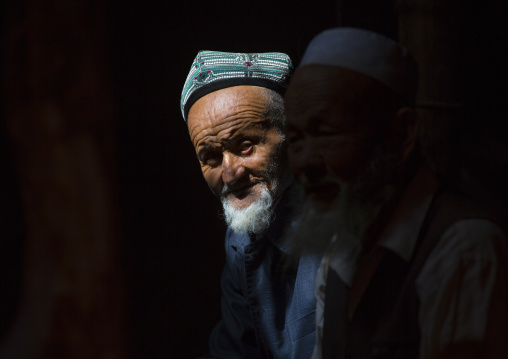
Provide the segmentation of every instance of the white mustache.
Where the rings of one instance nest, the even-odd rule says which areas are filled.
[[[259,181],[252,181],[254,182],[242,183],[239,185],[234,185],[232,186],[225,184],[223,186],[220,194],[222,198],[230,194],[231,193],[240,189],[254,185],[258,183],[262,183]]]

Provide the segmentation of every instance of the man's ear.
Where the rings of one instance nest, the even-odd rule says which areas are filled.
[[[416,145],[418,136],[418,123],[419,123],[417,114],[414,108],[410,107],[401,107],[396,113],[396,122],[405,129],[404,134],[403,132],[404,137],[401,143],[400,148],[401,160],[406,161],[413,151]]]

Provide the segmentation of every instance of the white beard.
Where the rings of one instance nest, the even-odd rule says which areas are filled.
[[[310,252],[322,253],[328,246],[334,235],[343,240],[357,241],[361,243],[365,240],[365,234],[380,214],[397,195],[398,191],[390,175],[399,162],[388,156],[376,155],[354,181],[345,183],[335,179],[339,184],[341,192],[336,200],[327,211],[320,212],[315,209],[310,198],[305,197],[302,186],[295,186],[292,194],[294,213],[293,218],[300,220],[298,225],[286,234],[296,253],[303,250]]]
[[[292,248],[295,255],[297,255],[302,251],[321,254],[326,250],[333,237],[337,236],[343,240],[347,239],[356,242],[361,240],[358,237],[357,233],[353,233],[350,223],[348,223],[348,210],[344,195],[338,197],[335,203],[325,211],[317,211],[311,199],[305,196],[303,188],[300,184],[296,184],[293,188],[291,193],[292,201],[292,205],[294,212],[293,217],[298,224],[286,233],[286,237]],[[345,193],[344,184],[342,184],[342,192]]]
[[[272,208],[273,204],[273,199],[270,193],[263,183],[261,193],[258,199],[247,207],[242,209],[235,208],[226,198],[222,197],[221,200],[224,212],[224,218],[228,226],[236,233],[247,233],[256,234],[261,233],[267,229],[273,220],[273,212]]]

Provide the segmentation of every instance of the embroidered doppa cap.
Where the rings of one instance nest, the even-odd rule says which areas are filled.
[[[309,44],[303,56],[300,67],[308,65],[329,65],[355,71],[378,80],[388,87],[397,92],[400,96],[411,104],[415,103],[418,80],[418,71],[416,62],[406,49],[393,40],[377,33],[362,29],[344,27],[326,30],[317,35]]]
[[[186,122],[189,110],[198,99],[214,91],[229,87],[243,85],[250,85],[259,86],[271,89],[279,93],[283,94],[288,85],[289,81],[294,69],[290,57],[283,53],[274,52],[266,53],[238,53],[211,51],[200,51],[193,62],[182,91],[180,104],[183,117]]]

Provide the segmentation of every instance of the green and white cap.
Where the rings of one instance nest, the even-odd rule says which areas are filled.
[[[283,53],[274,52],[264,53],[240,53],[209,51],[199,51],[191,67],[183,88],[180,104],[183,117],[186,122],[189,110],[198,99],[210,93],[224,88],[242,85],[248,85],[264,87],[275,91],[281,94],[285,92],[294,69],[290,57]]]

